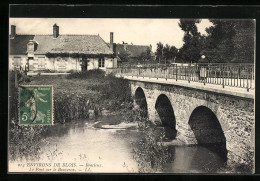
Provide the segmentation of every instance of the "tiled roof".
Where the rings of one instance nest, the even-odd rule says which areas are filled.
[[[150,48],[150,46],[138,45],[121,44],[116,44],[116,54],[125,53],[125,52],[129,54],[130,57],[137,57],[142,54],[142,53],[148,51],[146,50]]]
[[[15,55],[20,54],[18,55],[25,54],[23,55],[27,54],[27,42],[28,44],[29,40],[33,40],[34,36],[35,35],[15,35],[15,38],[10,38],[10,53],[11,55]]]
[[[96,55],[97,54],[113,54],[112,48],[109,47],[99,35],[59,35],[56,39],[55,37],[54,39],[52,35],[36,35],[34,39],[38,44],[38,47],[34,54],[58,53],[79,53]]]

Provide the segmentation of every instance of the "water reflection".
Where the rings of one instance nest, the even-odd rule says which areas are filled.
[[[173,160],[165,165],[163,171],[163,172],[180,173],[216,173],[220,171],[220,169],[224,169],[224,161],[221,157],[216,154],[212,152],[207,148],[199,146],[185,147],[176,147],[172,146],[171,149],[174,153],[173,156],[174,154]]]
[[[163,141],[164,135],[161,127],[156,127],[154,128],[143,132],[142,138],[138,142],[139,144],[135,147],[133,152],[135,161],[138,163],[139,172],[152,173],[157,173],[161,172],[168,173],[216,173],[224,169],[225,165],[225,159],[224,159],[213,151],[211,148],[200,146],[172,146],[164,146]]]
[[[164,135],[160,128],[150,128],[150,130],[141,131],[137,129],[101,129],[94,126],[97,123],[86,121],[82,121],[78,122],[73,122],[65,124],[58,124],[48,128],[47,134],[43,136],[50,144],[41,144],[42,153],[39,162],[75,162],[79,164],[97,164],[102,166],[100,167],[94,167],[87,170],[81,170],[78,172],[122,172],[126,173],[130,172],[155,173],[161,172],[178,173],[196,173],[215,172],[224,165],[224,161],[216,154],[207,148],[199,146],[194,147],[176,146],[163,146],[163,142],[162,142]],[[110,119],[108,116],[101,119]],[[51,154],[51,159],[49,158]]]

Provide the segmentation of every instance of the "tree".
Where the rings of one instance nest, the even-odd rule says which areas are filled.
[[[119,55],[118,53],[119,58],[124,62],[129,62],[130,60],[129,54],[125,51],[122,51]]]
[[[147,48],[145,52],[143,52],[138,56],[138,60],[142,60],[142,62],[148,62],[152,61],[152,58],[151,53],[152,53],[150,48]]]
[[[155,53],[157,62],[162,63],[171,63],[171,60],[174,60],[177,54],[178,50],[175,46],[171,46],[167,44],[165,46],[160,42],[158,43],[157,44],[157,48]]]
[[[206,38],[204,53],[208,59],[212,62],[223,63],[234,63],[249,62],[254,63],[254,36],[255,24],[253,20],[210,20],[214,25],[206,29],[208,35]]]
[[[176,56],[178,51],[178,49],[174,46],[169,46],[167,43],[164,48],[163,46],[163,55],[162,57],[166,64],[167,63],[171,63],[172,59],[173,61]]]
[[[189,63],[194,62],[198,62],[201,56],[201,52],[203,49],[203,45],[205,37],[201,35],[198,31],[197,26],[196,24],[201,22],[200,21],[199,19],[180,19],[179,26],[184,32],[183,42],[184,42],[183,46],[180,48],[177,56],[176,59],[177,62],[187,62]]]
[[[157,48],[155,53],[156,57],[156,59],[160,64],[161,59],[162,61],[163,55],[163,45],[160,41],[158,44],[157,42]]]

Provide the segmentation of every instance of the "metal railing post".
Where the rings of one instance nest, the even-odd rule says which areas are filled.
[[[164,77],[166,77],[166,81],[167,81],[168,69],[167,67],[166,69],[166,74],[165,72],[166,76]]]
[[[155,75],[156,74],[157,81],[158,79],[158,70],[159,68],[157,66],[156,71]]]
[[[249,92],[248,80],[249,68],[247,66],[247,92]]]
[[[190,78],[191,74],[190,76],[191,69],[191,65],[189,63],[188,74],[188,83],[190,83]]]
[[[224,65],[222,65],[222,83],[224,89]]]
[[[177,67],[177,63],[176,66],[176,82],[177,80],[177,76],[178,72]]]

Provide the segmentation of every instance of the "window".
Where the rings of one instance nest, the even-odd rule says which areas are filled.
[[[45,67],[45,58],[43,57],[39,57],[38,60],[38,69],[44,69]]]
[[[58,57],[57,60],[58,70],[61,71],[65,71],[66,69],[66,61],[65,57],[63,58]]]
[[[14,57],[13,61],[14,59],[14,68],[20,68],[21,64],[21,57]]]
[[[98,67],[105,67],[105,62],[104,58],[99,58],[98,65]]]

